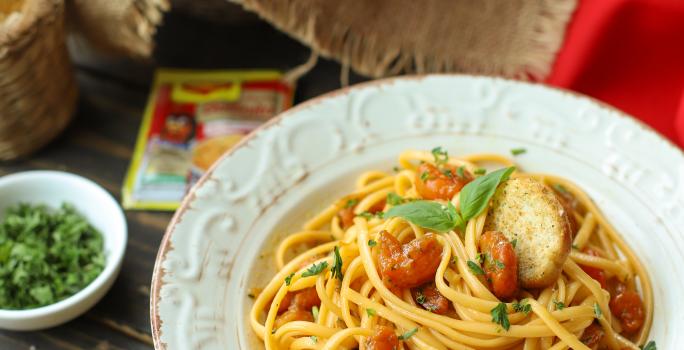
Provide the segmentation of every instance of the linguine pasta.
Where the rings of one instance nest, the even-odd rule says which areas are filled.
[[[653,315],[653,293],[648,275],[636,256],[588,196],[570,181],[554,175],[514,172],[510,178],[531,177],[574,200],[573,218],[576,223],[572,249],[556,281],[547,287],[533,290],[518,289],[514,298],[499,300],[471,262],[481,261],[479,242],[483,235],[488,212],[487,208],[463,225],[441,233],[419,226],[404,218],[383,216],[395,205],[422,198],[416,183],[422,176],[416,172],[420,163],[438,161],[434,152],[406,151],[399,156],[400,169],[392,174],[376,171],[367,171],[358,177],[354,192],[338,200],[302,225],[302,230],[290,235],[278,245],[275,256],[278,272],[256,297],[250,316],[252,329],[268,349],[334,349],[347,348],[374,349],[373,340],[381,326],[396,333],[397,348],[422,349],[592,349],[637,349],[646,342]],[[389,234],[403,244],[425,237],[438,241],[438,264],[431,284],[439,297],[448,302],[444,312],[437,313],[435,307],[425,307],[423,295],[414,288],[397,288],[387,284],[378,262],[380,234]],[[604,274],[606,279],[640,294],[643,305],[643,324],[637,332],[625,333],[620,321],[611,311],[611,293],[587,273],[591,268]],[[482,175],[481,165],[486,164],[514,165],[509,158],[491,154],[476,154],[442,159],[442,163],[461,172]],[[284,312],[285,306],[304,301],[305,291],[317,304],[308,309]],[[353,222],[346,228],[339,213],[353,204]],[[600,344],[591,345],[589,328],[601,334]],[[459,210],[459,193],[449,200]],[[302,246],[307,250],[290,258]],[[381,209],[372,214],[373,206]]]

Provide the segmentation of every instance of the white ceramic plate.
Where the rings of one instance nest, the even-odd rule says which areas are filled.
[[[661,350],[684,348],[684,302],[684,158],[680,150],[646,127],[618,111],[585,97],[543,86],[490,78],[463,76],[430,76],[385,80],[359,85],[323,96],[293,108],[257,130],[221,159],[194,189],[177,212],[161,245],[152,284],[151,319],[157,349],[244,349],[259,348],[247,320],[252,301],[247,296],[251,287],[262,285],[273,271],[272,243],[298,227],[302,221],[335,197],[351,191],[354,177],[365,169],[391,169],[399,153],[406,148],[430,149],[438,145],[447,147],[451,155],[490,151],[507,154],[511,148],[525,147],[528,153],[515,158],[524,170],[549,172],[564,176],[583,186],[622,233],[648,268],[655,288],[655,318],[651,334]]]

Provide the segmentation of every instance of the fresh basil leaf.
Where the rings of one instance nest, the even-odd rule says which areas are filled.
[[[503,168],[477,178],[463,187],[460,193],[460,207],[462,220],[466,222],[480,214],[486,207],[489,201],[494,194],[499,184],[508,179],[510,175],[515,169],[515,167]]]
[[[400,217],[412,223],[425,228],[439,232],[446,232],[451,230],[458,224],[456,215],[458,215],[453,207],[446,206],[437,202],[422,200],[418,200],[393,207],[386,212],[385,218]]]
[[[465,232],[466,226],[466,222],[461,215],[456,209],[452,202],[448,202],[447,207],[448,211],[451,216],[451,220],[454,222],[454,226],[459,227],[459,228],[461,232]]]

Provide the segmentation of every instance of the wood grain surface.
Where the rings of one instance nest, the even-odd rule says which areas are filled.
[[[286,70],[305,62],[309,56],[308,49],[264,22],[254,21],[239,21],[233,24],[210,21],[179,12],[171,12],[166,17],[156,37],[157,45],[153,62],[142,63],[119,59],[96,57],[74,49],[80,93],[80,98],[75,118],[66,131],[46,148],[26,159],[9,163],[0,163],[0,175],[28,170],[41,169],[62,170],[82,175],[100,184],[120,201],[122,184],[134,146],[154,68],[161,67],[221,69],[242,68],[272,68]],[[18,332],[0,331],[0,350],[27,349],[132,349],[153,349],[149,320],[149,296],[152,271],[158,247],[172,212],[126,211],[129,233],[128,245],[120,276],[108,294],[92,309],[84,315],[64,325],[48,330],[33,332]],[[298,83],[295,102],[300,102],[339,87],[340,68],[338,64],[321,59],[317,66]],[[364,79],[353,75],[352,82],[358,82]]]

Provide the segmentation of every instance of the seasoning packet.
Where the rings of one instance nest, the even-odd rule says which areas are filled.
[[[122,191],[123,208],[131,209],[175,210],[188,189],[198,180],[223,153],[234,145],[245,135],[270,118],[291,106],[293,95],[293,86],[282,79],[282,74],[276,71],[259,70],[197,71],[160,69],[156,72],[153,86],[148,100],[133,156]]]

